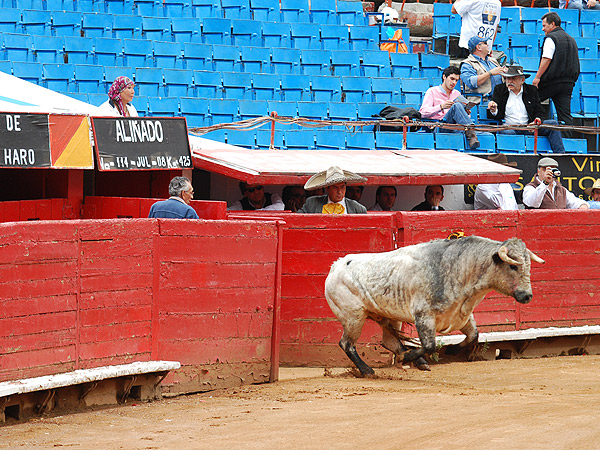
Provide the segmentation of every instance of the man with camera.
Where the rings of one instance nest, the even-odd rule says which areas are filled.
[[[524,187],[523,194],[523,202],[527,208],[540,209],[589,209],[588,203],[579,198],[562,186],[558,179],[561,174],[558,168],[558,163],[554,158],[544,157],[539,160],[537,174],[533,181],[529,183]]]

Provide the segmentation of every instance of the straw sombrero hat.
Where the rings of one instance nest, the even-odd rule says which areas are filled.
[[[589,196],[591,196],[593,190],[596,189],[600,189],[600,179],[597,179],[591,187],[584,189],[584,193]]]
[[[343,182],[348,183],[365,183],[367,179],[353,172],[343,170],[337,166],[333,166],[328,169],[314,175],[308,180],[304,186],[304,189],[308,190],[312,190],[324,187]]]

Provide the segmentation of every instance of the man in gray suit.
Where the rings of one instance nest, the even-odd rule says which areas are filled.
[[[300,213],[346,214],[363,214],[367,212],[366,208],[357,201],[345,197],[347,183],[360,184],[367,182],[365,178],[349,171],[345,171],[335,165],[324,171],[320,172],[311,177],[306,183],[304,187],[305,191],[325,187],[326,195],[309,197],[303,207],[297,210]]]

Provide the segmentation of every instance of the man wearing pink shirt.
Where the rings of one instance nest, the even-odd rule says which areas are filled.
[[[456,101],[459,96],[461,96],[460,92],[454,89],[460,78],[460,69],[456,66],[449,66],[442,72],[442,84],[428,89],[426,93],[422,104],[420,108],[420,112],[423,118],[433,119],[446,123],[468,125],[473,124],[469,112],[465,109],[465,105],[460,101]],[[468,130],[464,132],[469,140],[469,147],[472,149],[478,148],[480,144],[474,130]]]

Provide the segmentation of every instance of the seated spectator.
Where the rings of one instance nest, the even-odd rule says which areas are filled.
[[[306,192],[302,186],[296,186],[288,185],[283,188],[282,194],[282,198],[284,205],[284,210],[289,210],[293,212],[297,212],[297,210],[303,206],[306,200]]]
[[[366,182],[366,178],[352,172],[343,170],[335,165],[324,171],[320,172],[312,176],[306,183],[304,187],[308,191],[319,188],[325,188],[326,194],[319,196],[308,197],[303,207],[298,210],[299,213],[345,214],[362,214],[367,212],[366,208],[361,204],[354,200],[345,197],[346,187],[346,183],[362,183]]]
[[[586,9],[595,10],[600,10],[600,3],[596,0],[567,0],[559,0],[559,8],[564,9],[569,9],[588,10]]]
[[[546,120],[542,122],[540,118],[543,117],[543,111],[536,86],[524,83],[529,74],[524,74],[521,66],[513,65],[508,67],[507,72],[502,74],[505,84],[498,84],[493,91],[492,98],[488,104],[488,118],[497,120],[508,125],[522,125],[542,123],[552,125],[558,125],[556,120]],[[539,128],[538,135],[547,136],[553,153],[564,153],[565,149],[560,131],[543,128]],[[527,134],[532,135],[534,131],[510,129],[498,131],[505,134]]]
[[[472,125],[473,123],[470,116],[470,112],[465,109],[465,105],[456,99],[461,95],[459,91],[454,89],[460,78],[460,71],[458,67],[454,66],[450,66],[443,70],[442,79],[442,84],[428,89],[424,97],[423,102],[419,110],[423,118],[433,119],[445,123],[453,124]],[[473,130],[467,130],[465,133],[469,141],[469,146],[472,150],[480,146],[478,138]]]
[[[265,193],[263,185],[250,185],[244,182],[240,182],[239,185],[241,191],[244,197],[237,201],[227,208],[229,210],[284,210],[284,205],[282,199],[278,194]]]
[[[464,85],[464,90],[466,98],[471,102],[479,104],[482,100],[482,96],[468,96],[467,93],[477,93],[482,95],[486,99],[491,95],[495,86],[502,83],[500,74],[508,70],[504,67],[501,67],[498,61],[489,55],[491,50],[487,40],[478,36],[474,36],[469,41],[468,46],[471,53],[468,58],[462,61],[460,67],[461,71],[460,78]]]
[[[148,217],[151,218],[163,218],[186,219],[200,219],[195,210],[189,205],[194,193],[193,188],[190,182],[187,178],[179,176],[172,179],[169,185],[169,192],[170,198],[166,200],[157,202],[152,205]]]
[[[397,195],[397,190],[395,186],[378,186],[376,193],[376,202],[368,211],[393,211],[393,207],[395,203]]]
[[[444,190],[443,186],[439,185],[430,185],[426,187],[425,194],[425,201],[419,204],[412,208],[412,211],[443,211],[445,210],[440,204],[444,197]]]
[[[347,186],[346,188],[346,192],[345,197],[354,200],[358,202],[360,202],[361,197],[364,190],[364,185],[354,185],[352,186]]]
[[[594,182],[593,186],[584,190],[585,195],[589,196],[590,200],[589,199],[588,203],[591,209],[600,209],[600,179],[598,179]]]
[[[474,210],[518,210],[518,205],[515,198],[514,191],[510,183],[496,183],[492,184],[478,184],[474,196]],[[517,167],[517,162],[508,162],[506,155],[500,153],[487,156],[488,160],[510,167]]]
[[[120,76],[115,79],[109,90],[108,95],[109,99],[99,107],[101,111],[98,115],[133,117],[138,117],[138,113],[136,109],[131,103],[135,94],[134,89],[135,85],[132,80],[125,76]]]

